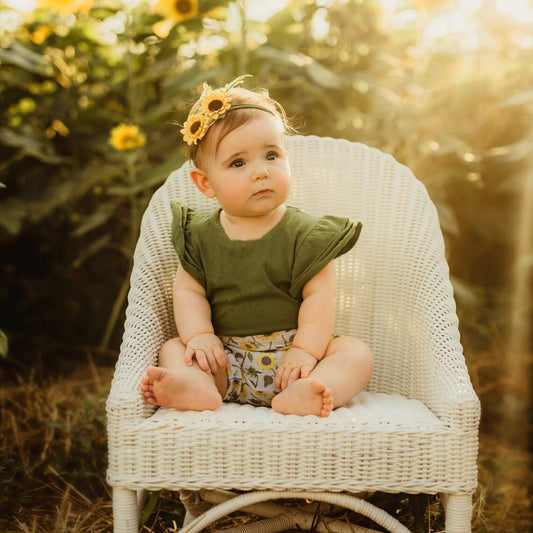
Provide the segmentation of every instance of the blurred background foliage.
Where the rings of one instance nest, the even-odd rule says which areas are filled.
[[[266,87],[285,106],[301,133],[346,138],[380,148],[411,168],[425,184],[438,208],[446,240],[465,344],[480,351],[496,338],[504,342],[511,331],[521,331],[521,350],[529,340],[532,252],[530,243],[533,129],[533,16],[526,1],[474,0],[292,0],[265,3],[257,0],[162,0],[151,2],[128,0],[43,0],[26,14],[0,3],[0,353],[15,365],[30,366],[62,358],[65,366],[88,346],[118,350],[131,260],[141,215],[151,194],[167,175],[186,159],[177,124],[182,123],[204,80],[219,86],[243,73],[254,74],[247,86]]]

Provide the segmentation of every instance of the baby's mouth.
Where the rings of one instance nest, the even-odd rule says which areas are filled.
[[[258,191],[252,196],[257,197],[259,197],[271,194],[273,192],[271,189],[265,188]]]

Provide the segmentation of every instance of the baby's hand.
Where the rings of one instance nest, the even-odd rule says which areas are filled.
[[[188,366],[192,366],[194,357],[200,369],[209,374],[217,374],[219,368],[227,368],[228,362],[227,355],[219,338],[215,334],[207,333],[194,336],[188,341],[186,350],[184,356],[185,361]]]
[[[300,348],[292,347],[284,355],[282,361],[277,370],[275,376],[275,390],[279,392],[283,390],[298,379],[308,377],[311,372],[318,362],[316,358]]]

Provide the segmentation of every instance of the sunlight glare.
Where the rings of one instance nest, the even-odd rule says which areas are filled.
[[[264,2],[263,0],[249,0],[246,11],[249,18],[260,22],[264,22],[266,21],[277,12],[285,8],[289,0],[272,0],[268,2]]]
[[[480,26],[481,20],[478,15],[483,8],[484,0],[456,0],[455,2],[448,4],[445,10],[429,20],[425,26],[423,42],[424,46],[432,46],[438,41],[449,43],[460,42],[463,49],[474,49],[480,45]],[[530,0],[495,0],[492,7],[494,16],[503,16],[503,23],[508,25],[515,24],[533,24],[533,5]],[[388,6],[395,5],[398,9],[398,3],[393,0],[379,0],[384,5]]]
[[[470,14],[461,10],[442,14],[429,21],[424,30],[424,40],[431,46],[435,41],[455,35],[460,36],[463,47],[468,48],[473,48],[477,47],[479,43],[478,36],[478,27],[475,21],[470,16]]]
[[[495,3],[495,10],[501,14],[508,15],[521,22],[528,24],[533,22],[533,5],[530,0],[497,0]]]
[[[34,10],[36,5],[36,0],[2,0],[5,5],[9,7],[13,8],[21,12],[30,12]]]

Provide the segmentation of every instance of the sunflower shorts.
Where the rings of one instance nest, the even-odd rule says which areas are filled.
[[[269,407],[273,398],[276,394],[275,387],[275,374],[284,354],[292,345],[296,330],[290,330],[244,337],[220,336],[229,360],[228,375],[228,386],[224,401]]]

